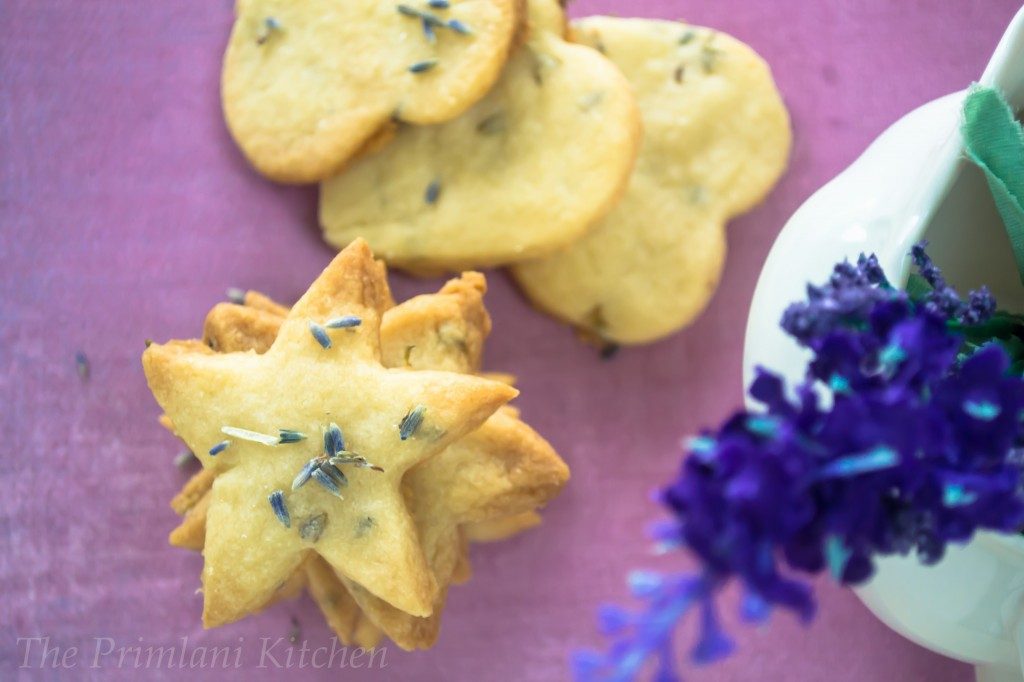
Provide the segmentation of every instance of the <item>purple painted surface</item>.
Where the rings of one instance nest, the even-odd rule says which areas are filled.
[[[220,54],[231,20],[231,0],[0,0],[0,201],[0,423],[6,444],[0,454],[0,678],[92,677],[237,679],[282,674],[270,659],[258,670],[262,637],[286,637],[296,616],[310,648],[329,644],[329,632],[307,597],[221,630],[200,628],[199,557],[167,546],[166,536],[176,519],[166,502],[185,478],[170,462],[179,446],[155,424],[157,409],[146,388],[139,361],[144,339],[195,336],[206,311],[230,285],[257,288],[286,301],[296,297],[332,255],[316,233],[314,191],[273,186],[249,170],[225,132],[218,100]],[[731,225],[731,256],[713,306],[694,326],[670,340],[602,362],[560,325],[532,311],[500,273],[492,275],[489,300],[495,323],[486,365],[519,375],[524,416],[557,446],[573,468],[573,483],[549,509],[543,528],[507,543],[473,549],[474,580],[453,591],[437,648],[417,655],[389,649],[384,671],[292,669],[297,679],[544,680],[565,678],[567,650],[595,642],[593,609],[601,600],[625,599],[624,576],[631,567],[653,564],[641,529],[658,515],[646,493],[675,470],[680,436],[719,419],[739,401],[742,329],[759,266],[784,220],[811,192],[851,162],[884,127],[917,105],[964,86],[978,75],[1018,3],[1014,0],[848,0],[649,0],[579,0],[574,15],[604,12],[686,19],[732,33],[768,58],[792,112],[796,139],[790,172],[766,205]],[[921,649],[884,628],[850,593],[821,582],[822,614],[810,630],[782,615],[766,630],[740,630],[740,652],[724,665],[687,673],[690,680],[968,680],[969,668]],[[242,646],[243,670],[132,669],[132,655],[118,671],[117,652],[94,663],[96,647],[179,645],[184,636],[189,646]],[[24,637],[49,637],[50,647],[78,647],[74,670],[16,669],[26,659]],[[74,353],[81,348],[92,361],[92,378],[84,385],[76,375]],[[402,296],[431,289],[435,283],[398,279],[394,288]],[[39,666],[38,647],[27,662]],[[283,666],[283,648],[272,651]]]

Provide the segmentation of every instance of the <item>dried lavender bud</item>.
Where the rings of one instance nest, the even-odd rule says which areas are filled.
[[[318,467],[312,471],[311,477],[319,484],[329,492],[342,500],[343,498],[340,487],[332,478],[328,473],[324,472],[322,468]]]
[[[296,490],[303,486],[311,477],[313,473],[320,465],[325,460],[321,457],[316,457],[309,460],[298,473],[292,483],[292,491]]]
[[[441,184],[439,180],[433,180],[427,187],[424,194],[424,201],[428,204],[433,205],[438,201],[441,191]]]
[[[353,315],[348,315],[330,320],[324,326],[329,329],[335,329],[352,328],[360,326],[362,322],[360,317]]]
[[[266,17],[264,20],[263,25],[255,40],[258,45],[264,45],[274,33],[281,31],[282,27],[281,23],[275,17]]]
[[[408,67],[408,71],[415,74],[423,73],[436,67],[439,62],[435,59],[430,59],[413,63]]]
[[[208,454],[211,456],[216,456],[225,450],[230,446],[231,442],[230,440],[224,440],[211,447]]]
[[[418,405],[404,416],[399,425],[399,431],[400,439],[404,441],[411,437],[419,428],[423,421],[426,408],[422,405]]]
[[[330,349],[332,344],[330,337],[324,327],[312,321],[309,321],[308,326],[311,333],[317,342],[325,349]]]
[[[289,444],[299,442],[308,438],[305,434],[298,431],[287,429],[279,429],[278,443],[285,444]]]
[[[290,528],[291,524],[290,516],[286,504],[283,491],[277,490],[268,495],[268,500],[275,515],[278,519],[286,528]]]

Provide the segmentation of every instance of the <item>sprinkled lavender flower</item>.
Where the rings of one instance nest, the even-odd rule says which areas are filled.
[[[401,14],[412,17],[419,17],[423,14],[421,11],[404,4],[397,4],[396,7],[397,11]]]
[[[425,36],[431,43],[436,37],[433,28],[444,28],[461,35],[471,35],[472,31],[467,25],[456,19],[445,21],[435,14],[418,9],[405,4],[398,4],[395,9],[401,14],[408,17],[419,18],[422,22]],[[428,6],[434,9],[449,9],[445,7],[428,2]]]
[[[422,73],[430,70],[437,66],[439,60],[433,59],[423,60],[412,64],[408,67],[408,71],[414,74]]]
[[[741,617],[759,622],[780,606],[809,621],[816,610],[812,589],[793,574],[830,571],[840,583],[858,585],[872,576],[876,556],[915,553],[925,564],[940,560],[949,542],[966,542],[978,528],[1013,533],[1024,523],[1022,464],[1016,454],[1024,444],[1024,380],[1010,362],[1024,347],[1009,330],[1020,331],[1021,319],[996,311],[988,291],[974,292],[965,302],[950,288],[920,247],[912,253],[923,283],[913,294],[892,289],[873,256],[837,265],[826,285],[807,288],[807,300],[786,309],[782,328],[813,353],[805,382],[789,391],[781,377],[760,368],[748,391],[763,409],[737,412],[717,429],[690,440],[678,477],[661,491],[658,499],[673,515],[654,529],[654,538],[662,548],[688,548],[702,565],[693,575],[641,574],[631,582],[633,595],[644,603],[638,613],[607,606],[601,613],[601,626],[612,643],[606,653],[581,653],[573,663],[577,680],[632,680],[650,659],[657,660],[659,680],[674,680],[671,638],[686,613],[699,612],[700,633],[690,658],[703,663],[728,654],[733,644],[719,627],[713,600],[730,581],[737,580],[744,589]]]
[[[309,321],[308,326],[311,333],[316,341],[325,349],[330,349],[332,345],[330,337],[324,327],[312,321]]]
[[[427,5],[434,9],[449,9],[450,5],[449,0],[428,0]]]
[[[264,20],[262,27],[256,39],[256,43],[259,45],[266,43],[273,34],[282,30],[282,25],[279,20],[272,16],[268,16]]]
[[[434,29],[434,24],[430,21],[424,18],[421,22],[423,34],[428,43],[432,44],[436,43],[437,39],[436,33]]]
[[[320,465],[320,469],[328,476],[329,476],[339,489],[348,485],[348,481],[347,478],[338,466],[328,461]]]
[[[224,440],[211,447],[208,454],[211,456],[216,456],[225,450],[230,446],[231,442],[230,440]]]
[[[286,528],[290,528],[291,524],[290,516],[286,504],[283,491],[276,490],[268,496],[268,500],[275,515],[278,519]]]
[[[279,429],[278,443],[285,444],[289,444],[299,442],[306,439],[307,436],[303,433],[295,430],[287,429]]]
[[[337,329],[352,328],[360,326],[363,320],[359,317],[354,315],[347,315],[327,321],[324,326],[329,329]]]
[[[324,432],[324,452],[327,457],[332,457],[345,450],[345,444],[343,435],[339,426],[332,421]]]
[[[400,438],[403,442],[414,435],[423,422],[426,407],[422,405],[418,405],[405,415],[399,425],[399,432]]]
[[[243,305],[245,301],[246,291],[240,288],[235,287],[231,287],[226,290],[226,297],[229,302],[239,305]]]
[[[441,193],[441,184],[439,180],[433,180],[427,187],[424,194],[424,200],[427,204],[434,205],[438,200]]]
[[[311,478],[332,494],[339,498],[343,499],[340,487],[336,481],[328,473],[324,471],[322,466],[312,470]]]
[[[306,463],[293,480],[292,487],[293,491],[298,489],[307,483],[313,473],[320,465],[325,460],[321,457],[316,457],[311,459]]]
[[[471,35],[472,32],[470,28],[462,22],[453,18],[446,24],[448,28],[461,35]]]

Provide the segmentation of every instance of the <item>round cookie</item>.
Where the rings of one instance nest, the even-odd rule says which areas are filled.
[[[613,64],[591,48],[564,41],[564,15],[554,0],[529,0],[530,37],[513,55],[493,90],[462,117],[439,126],[402,128],[386,148],[353,161],[342,173],[321,185],[320,218],[326,240],[340,249],[357,237],[366,238],[377,255],[392,265],[422,273],[502,264],[549,253],[576,240],[613,206],[628,180],[640,139],[639,113],[627,81]]]
[[[626,344],[646,343],[667,335],[689,323],[703,310],[716,288],[725,256],[725,222],[761,201],[785,169],[791,142],[788,114],[764,61],[748,47],[729,36],[706,29],[665,21],[592,17],[573,23],[572,40],[598,48],[621,69],[632,84],[642,110],[645,138],[629,186],[619,204],[580,240],[556,255],[516,265],[512,273],[534,305],[607,342]]]
[[[238,0],[234,25],[224,59],[222,78],[222,102],[229,130],[251,163],[262,173],[281,182],[314,182],[329,176],[364,147],[372,148],[387,137],[392,120],[420,125],[435,124],[458,116],[489,90],[506,62],[521,15],[521,0],[449,0],[447,8],[430,6],[425,0],[389,2],[378,0]]]

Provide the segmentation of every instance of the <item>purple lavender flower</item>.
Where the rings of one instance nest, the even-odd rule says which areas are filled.
[[[945,281],[920,245],[911,252],[923,283],[914,295],[891,288],[873,256],[838,265],[824,287],[808,287],[807,300],[786,309],[782,328],[814,353],[805,381],[790,393],[781,377],[760,368],[748,392],[764,409],[738,411],[718,428],[693,440],[676,479],[662,490],[659,498],[673,516],[656,528],[655,537],[663,547],[685,547],[699,559],[702,569],[695,575],[642,574],[632,582],[632,594],[646,604],[638,614],[607,606],[602,612],[602,628],[612,642],[608,652],[577,655],[574,670],[578,680],[630,680],[653,659],[660,680],[676,680],[671,641],[678,622],[690,611],[700,612],[700,635],[690,657],[699,664],[725,656],[734,646],[718,625],[715,598],[729,581],[738,580],[745,592],[741,615],[747,620],[763,620],[778,606],[809,622],[816,610],[812,590],[797,574],[828,571],[843,584],[859,584],[872,576],[875,556],[914,553],[926,564],[939,560],[950,542],[966,542],[977,529],[1014,532],[1024,525],[1020,448],[1024,445],[1024,382],[1006,350],[1024,346],[1021,319],[996,311],[988,290],[973,292],[965,302]]]
[[[918,269],[919,276],[932,288],[922,300],[924,307],[945,318],[954,319],[965,325],[979,325],[993,315],[996,307],[995,300],[986,287],[970,293],[968,301],[963,301],[954,289],[947,284],[939,269],[926,254],[927,242],[922,242],[912,247],[911,256]]]

